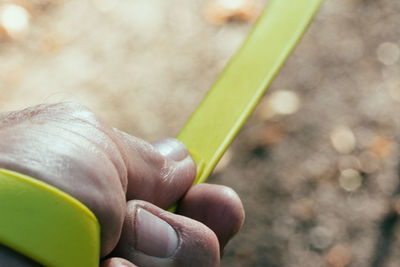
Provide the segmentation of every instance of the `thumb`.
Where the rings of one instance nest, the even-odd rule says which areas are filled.
[[[219,266],[220,256],[218,240],[213,231],[203,224],[199,222],[186,217],[170,213],[155,206],[147,202],[134,200],[128,202],[127,209],[127,215],[124,224],[120,241],[115,251],[117,256],[128,260],[141,267],[152,266],[168,267],[173,266]]]

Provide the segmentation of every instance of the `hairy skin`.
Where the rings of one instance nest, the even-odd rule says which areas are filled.
[[[94,212],[101,225],[101,255],[105,260],[101,262],[101,267],[128,266],[207,266],[219,266],[219,255],[230,238],[241,228],[244,218],[243,206],[233,190],[223,186],[209,185],[198,185],[191,187],[196,173],[196,168],[185,147],[176,140],[168,139],[163,142],[151,144],[109,126],[98,118],[89,110],[83,106],[75,103],[61,103],[57,104],[35,106],[21,111],[0,113],[0,167],[28,175],[59,188],[79,200]],[[179,245],[173,254],[165,258],[148,255],[135,247],[136,242],[135,215],[139,208],[144,209],[167,223],[175,230],[179,239]],[[11,266],[33,267],[37,264],[14,252],[0,245],[0,266]],[[163,210],[182,198],[180,215],[170,213]],[[170,149],[165,150],[165,142],[168,143]],[[220,213],[225,215],[221,221]]]

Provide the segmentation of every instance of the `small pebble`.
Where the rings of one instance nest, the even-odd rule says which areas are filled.
[[[361,169],[361,164],[359,160],[356,156],[350,155],[344,155],[340,157],[338,161],[338,169],[341,171],[348,169],[354,169],[358,170]]]
[[[351,261],[351,253],[349,249],[345,246],[340,244],[333,246],[326,255],[325,259],[327,264],[331,267],[345,267],[349,265]]]
[[[359,159],[361,166],[361,170],[365,173],[371,173],[375,172],[380,169],[381,164],[380,159],[373,153],[369,151],[365,151],[360,154]]]
[[[324,227],[318,226],[314,228],[313,228],[310,233],[310,242],[313,247],[317,249],[323,250],[329,247],[332,243],[334,237],[334,233],[329,229]]]
[[[375,136],[371,142],[370,147],[370,151],[374,154],[379,158],[385,158],[389,156],[392,152],[394,148],[394,144],[392,140],[389,137],[385,136]]]
[[[293,217],[303,221],[308,221],[314,218],[315,215],[318,209],[318,205],[317,204],[313,199],[306,198],[298,200],[292,203],[291,204],[289,210],[290,213]]]
[[[396,63],[399,59],[400,55],[400,50],[398,45],[394,43],[390,42],[384,42],[379,45],[377,49],[377,56],[379,61],[385,65],[392,65]]]
[[[261,2],[258,0],[215,0],[206,2],[204,10],[204,15],[207,21],[213,24],[219,25],[227,22],[231,20],[250,21],[254,21],[262,11],[263,8]]]

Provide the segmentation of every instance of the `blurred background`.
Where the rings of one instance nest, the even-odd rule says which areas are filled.
[[[399,175],[400,47],[400,0],[326,0],[306,34],[269,89],[267,93],[208,181],[232,186],[242,198],[247,216],[243,230],[233,239],[224,252],[222,266],[327,266],[334,267],[357,266],[400,266],[400,198]],[[260,0],[131,0],[0,0],[0,110],[13,110],[45,102],[76,101],[89,107],[112,125],[149,141],[176,135],[249,31],[254,21],[268,2]]]

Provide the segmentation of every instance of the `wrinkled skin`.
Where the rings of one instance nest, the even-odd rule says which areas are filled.
[[[81,201],[93,211],[101,224],[101,243],[102,267],[131,266],[189,266],[218,266],[220,253],[227,242],[240,228],[244,219],[244,211],[239,198],[233,190],[222,186],[202,184],[191,187],[197,169],[184,146],[176,140],[170,139],[152,145],[142,140],[112,128],[100,120],[88,109],[76,103],[62,103],[58,104],[37,106],[20,111],[0,113],[0,167],[22,173],[36,178],[60,189]],[[179,245],[173,254],[163,257],[153,257],[135,247],[136,229],[136,213],[139,208],[147,211],[169,224],[176,231],[179,238]],[[6,248],[0,245],[0,266],[37,266],[17,253],[12,253]],[[178,215],[163,210],[180,199],[182,199]]]

